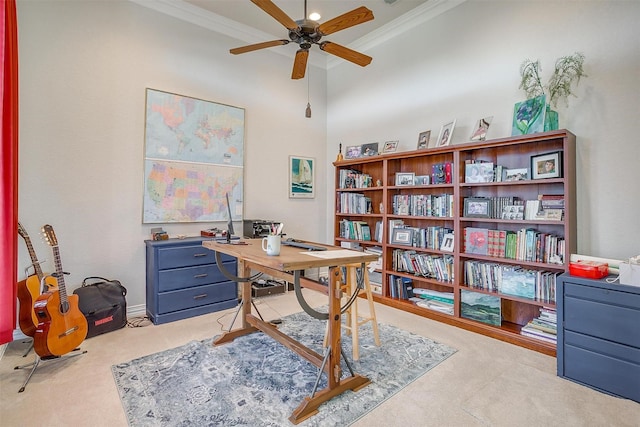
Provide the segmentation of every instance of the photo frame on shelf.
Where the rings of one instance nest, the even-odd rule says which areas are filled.
[[[440,250],[446,252],[453,252],[454,250],[454,246],[455,242],[454,235],[453,233],[448,233],[443,236],[443,238],[442,243],[440,247]]]
[[[315,159],[306,157],[293,156],[289,156],[289,198],[299,199],[306,198],[314,198],[315,196],[314,188],[315,174]]]
[[[401,172],[395,174],[395,185],[398,186],[410,186],[414,185],[414,181],[415,175],[414,173],[407,173]]]
[[[431,181],[431,176],[429,175],[421,175],[419,176],[415,176],[414,179],[414,185],[429,185]]]
[[[557,151],[555,152],[547,153],[539,155],[531,156],[531,179],[537,179],[558,178],[562,176],[562,151]]]
[[[486,198],[480,198],[468,197],[464,199],[464,217],[475,218],[490,218],[490,199]]]
[[[367,157],[370,156],[374,156],[379,154],[378,149],[378,143],[376,142],[377,143],[373,143],[363,144],[361,147],[361,156]]]
[[[347,146],[345,152],[345,158],[348,159],[353,159],[361,157],[361,146]]]
[[[397,141],[386,141],[384,144],[383,148],[382,153],[391,153],[396,151],[399,141],[395,140]]]
[[[478,120],[478,121],[470,138],[471,141],[483,141],[486,139],[486,135],[492,120],[494,116],[490,116]]]
[[[436,147],[441,147],[450,145],[451,140],[452,136],[455,126],[456,120],[454,120],[442,126],[436,143]]]
[[[430,139],[431,130],[429,130],[420,133],[418,138],[417,149],[419,150],[428,148]]]
[[[513,169],[506,169],[504,173],[504,177],[503,181],[519,181],[528,180],[528,168],[517,168]]]
[[[392,231],[391,244],[412,246],[413,237],[413,229],[403,228],[394,228]]]

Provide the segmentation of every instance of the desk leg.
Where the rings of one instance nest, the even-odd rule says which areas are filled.
[[[340,315],[341,305],[341,291],[339,285],[340,267],[331,267],[329,273],[329,299],[328,340],[330,352],[328,363],[325,369],[328,379],[328,386],[321,390],[311,397],[305,397],[303,401],[293,412],[289,419],[293,424],[297,424],[317,413],[320,405],[330,399],[342,393],[347,390],[357,391],[370,383],[369,379],[363,376],[356,374],[341,381],[341,320]]]
[[[258,331],[258,329],[252,326],[247,323],[247,315],[251,313],[252,300],[251,289],[251,283],[247,281],[241,283],[242,288],[241,292],[242,296],[241,316],[241,327],[238,329],[223,333],[219,338],[213,341],[213,346],[233,341],[237,337]],[[251,268],[245,264],[243,260],[238,260],[238,269],[242,274],[238,277],[250,277],[251,272]]]

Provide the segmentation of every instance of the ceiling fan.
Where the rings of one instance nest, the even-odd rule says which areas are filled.
[[[250,0],[255,4],[279,22],[289,30],[289,40],[283,39],[264,42],[231,49],[230,54],[240,54],[271,47],[285,45],[291,42],[297,43],[299,47],[295,57],[291,79],[300,79],[304,77],[310,48],[314,44],[318,45],[321,50],[356,64],[364,67],[372,61],[371,57],[329,41],[320,41],[322,37],[374,19],[372,11],[362,6],[321,24],[306,18],[307,14],[307,0],[304,1],[305,18],[297,21],[293,20],[270,0]]]

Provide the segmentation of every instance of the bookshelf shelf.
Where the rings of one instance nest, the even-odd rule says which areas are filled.
[[[369,157],[335,162],[336,204],[338,211],[343,193],[360,193],[371,200],[372,214],[335,213],[334,236],[336,244],[354,240],[341,238],[340,228],[343,221],[365,222],[371,230],[371,241],[356,241],[364,246],[378,246],[382,248],[382,269],[378,270],[382,292],[373,298],[380,303],[551,355],[556,355],[556,344],[520,334],[522,328],[538,316],[542,309],[555,309],[553,286],[555,276],[568,271],[569,254],[576,252],[575,167],[575,135],[565,130],[549,132]],[[536,298],[502,293],[495,289],[469,286],[466,275],[468,262],[498,265],[500,269],[522,268],[536,274]],[[548,200],[562,200],[562,220],[558,217],[534,215],[526,219],[504,219],[497,217],[502,206],[497,204],[490,217],[465,217],[465,198],[491,200],[491,206],[504,200],[539,201],[538,210]],[[469,253],[465,248],[465,228],[492,230],[492,236],[499,236],[499,232],[516,234],[522,232],[522,243],[527,229],[541,244],[529,247],[532,253],[519,252],[519,258],[499,256],[499,242],[493,241],[493,255]],[[414,301],[398,298],[395,288],[392,296],[390,281],[394,278],[411,279],[413,288],[452,294],[453,315],[419,306]],[[397,251],[413,251],[405,256],[442,258],[453,276],[451,282],[424,276],[412,274],[413,269],[399,271],[394,261]],[[469,291],[499,300],[500,324],[494,325],[463,316],[462,291]],[[527,169],[529,180],[472,183],[465,181],[466,165],[473,161],[512,170]],[[420,239],[441,239],[443,234],[454,233],[454,248],[451,253],[423,243],[416,247],[391,243],[391,222],[413,229],[412,233]],[[562,176],[544,179],[531,179],[531,157],[560,152]],[[396,173],[412,173],[417,177],[429,176],[430,184],[396,185]],[[415,208],[428,199],[431,204],[438,199],[438,216],[407,215],[406,212],[429,212]],[[363,188],[344,188],[345,177],[364,175],[373,186]],[[559,255],[565,263],[557,264],[542,261],[556,261]],[[373,231],[382,227],[378,242]],[[406,200],[405,205],[402,212],[398,205]]]

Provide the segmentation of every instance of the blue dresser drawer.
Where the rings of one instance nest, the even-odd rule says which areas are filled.
[[[564,283],[564,326],[565,330],[583,333],[594,337],[601,338],[631,346],[640,347],[640,334],[638,330],[640,323],[640,295],[636,294],[580,285],[568,282]]]
[[[235,282],[223,282],[198,287],[172,291],[161,293],[158,298],[158,313],[166,313],[206,305],[227,300],[237,300],[237,286]]]
[[[180,268],[159,271],[158,276],[158,292],[164,292],[208,284],[223,282],[228,280],[219,269],[217,264],[210,264],[208,265]],[[223,263],[223,267],[232,274],[236,274],[236,262]]]
[[[160,270],[182,267],[210,264],[216,264],[215,252],[203,247],[202,244],[195,244],[195,245],[176,247],[167,247],[158,249],[157,264]],[[227,255],[221,255],[222,262],[234,260],[235,259]]]
[[[568,331],[565,331],[564,358],[564,376],[582,383],[612,394],[623,396],[640,402],[640,349],[611,342]]]

